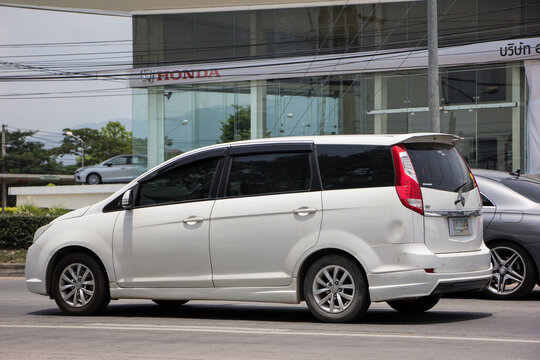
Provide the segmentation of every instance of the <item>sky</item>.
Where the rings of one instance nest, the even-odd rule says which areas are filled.
[[[52,81],[48,80],[31,80],[13,79],[12,76],[57,76],[58,71],[66,72],[108,70],[129,67],[131,62],[132,38],[130,17],[109,16],[0,7],[0,124],[8,124],[8,130],[24,129],[41,130],[36,136],[48,146],[53,146],[62,139],[62,129],[67,128],[93,127],[98,128],[111,120],[121,120],[130,130],[131,124],[131,91],[127,89],[125,80],[101,80],[93,79],[81,80],[65,79]],[[34,70],[20,69],[29,66]]]

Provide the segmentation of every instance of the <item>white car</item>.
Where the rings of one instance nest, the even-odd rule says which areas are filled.
[[[146,169],[147,163],[147,156],[127,154],[125,155],[120,155],[106,160],[99,164],[84,167],[77,169],[74,176],[74,180],[77,182],[91,184],[91,185],[103,183],[125,182],[129,182],[135,178],[134,174],[141,174]]]
[[[65,313],[86,315],[102,311],[112,298],[150,299],[162,305],[180,305],[190,300],[235,300],[293,303],[305,301],[314,315],[322,321],[343,322],[359,318],[373,302],[385,301],[398,311],[423,312],[434,306],[444,292],[485,288],[491,279],[490,254],[482,239],[481,198],[473,177],[455,146],[459,138],[444,134],[409,134],[380,136],[326,136],[255,140],[215,145],[191,151],[168,161],[147,172],[102,202],[67,214],[38,230],[27,255],[26,280],[29,291],[50,296]]]

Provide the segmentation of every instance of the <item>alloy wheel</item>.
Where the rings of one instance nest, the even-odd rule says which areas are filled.
[[[353,277],[347,270],[340,266],[335,265],[331,265],[323,268],[317,273],[313,281],[312,287],[313,295],[317,305],[326,312],[334,314],[339,314],[346,310],[351,304],[355,296],[355,285]]]
[[[493,276],[488,289],[493,293],[499,295],[507,295],[516,292],[522,285],[527,274],[524,260],[520,254],[512,248],[504,246],[499,246],[492,249],[490,253],[493,266]]]
[[[59,280],[59,290],[63,300],[67,304],[72,307],[82,307],[89,303],[94,295],[95,285],[95,281],[94,276],[88,267],[80,263],[75,263],[69,265],[63,270]]]
[[[100,179],[99,175],[95,174],[90,174],[87,179],[87,183],[91,185],[98,184],[100,183]]]

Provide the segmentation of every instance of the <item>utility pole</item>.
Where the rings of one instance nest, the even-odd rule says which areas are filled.
[[[3,124],[2,127],[1,142],[2,166],[2,173],[6,173],[5,167],[6,145],[6,133],[7,125]],[[3,214],[7,205],[7,196],[6,192],[7,192],[5,180],[3,179],[2,178],[1,185],[1,189],[2,193],[1,200],[1,208]]]
[[[427,0],[427,6],[428,12],[427,16],[428,22],[428,86],[430,129],[433,132],[441,132],[440,113],[439,82],[438,59],[438,38],[437,15],[437,0]]]

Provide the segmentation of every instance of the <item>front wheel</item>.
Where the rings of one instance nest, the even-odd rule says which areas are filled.
[[[65,313],[69,315],[90,315],[98,313],[104,309],[110,301],[110,297],[107,278],[102,268],[95,259],[85,254],[79,253],[68,255],[59,261],[53,272],[51,288],[53,297],[59,308]]]
[[[509,242],[500,241],[500,242],[487,244],[490,248],[491,260],[493,268],[493,276],[488,288],[483,291],[490,299],[505,300],[511,300],[520,299],[529,294],[535,285],[538,278],[535,266],[529,255],[521,247]]]
[[[355,320],[361,317],[368,309],[370,302],[367,284],[359,266],[349,258],[338,255],[330,255],[319,259],[311,265],[306,274],[303,284],[303,289],[306,302],[313,315],[323,322],[347,322]]]
[[[409,313],[419,313],[427,311],[434,307],[439,301],[442,295],[439,294],[435,294],[431,295],[418,298],[410,299],[399,300],[387,301],[387,304],[394,309],[400,312]]]
[[[92,173],[87,176],[86,183],[92,185],[96,184],[100,184],[102,181],[100,174]]]

